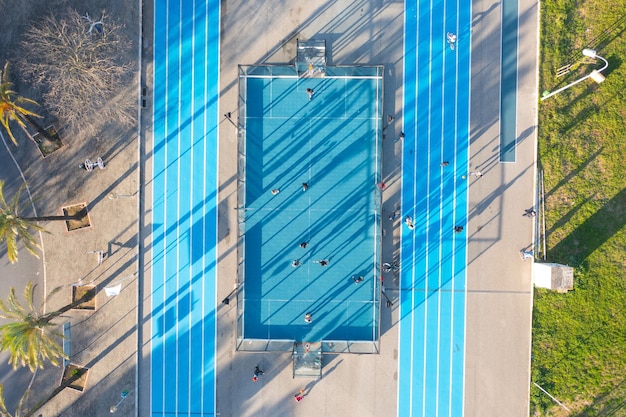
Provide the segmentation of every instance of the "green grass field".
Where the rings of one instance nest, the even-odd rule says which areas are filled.
[[[544,0],[541,4],[541,42],[540,91],[553,91],[601,66],[601,62],[595,63],[583,60],[582,48],[591,48],[609,61],[609,68],[603,72],[607,79],[599,85],[589,79],[541,103],[539,110],[539,163],[545,174],[547,248],[547,261],[575,266],[574,290],[565,295],[536,289],[533,316],[533,340],[532,379],[571,409],[570,414],[532,384],[531,389],[531,416],[626,416],[626,88],[626,67],[623,61],[626,54],[626,8],[624,0],[588,0],[584,1]],[[572,64],[572,71],[564,77],[556,77],[556,69]]]

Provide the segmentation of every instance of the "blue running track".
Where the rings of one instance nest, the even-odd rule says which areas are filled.
[[[398,414],[402,417],[415,416],[431,417],[442,416],[463,416],[466,286],[467,178],[469,143],[470,40],[471,4],[470,0],[417,0],[405,2],[404,133],[402,179],[402,215],[411,217],[415,225],[413,231],[403,224],[401,247]],[[447,43],[447,32],[455,34],[457,38],[454,50]],[[457,225],[466,228],[460,233],[454,233]]]
[[[217,228],[217,178],[220,2],[216,0],[161,0],[154,2],[154,131],[152,188],[153,192],[152,213],[151,415],[164,417],[187,416],[215,416],[216,260]]]

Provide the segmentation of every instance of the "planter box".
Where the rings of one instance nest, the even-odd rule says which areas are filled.
[[[51,138],[48,138],[41,134],[40,133],[36,133],[32,136],[43,158],[45,158],[59,149],[63,146],[56,128],[53,124],[52,126],[48,126],[45,130]]]
[[[96,309],[96,285],[77,285],[72,287],[72,305],[82,299],[85,299],[80,303],[72,309],[83,310],[90,310],[92,311]]]
[[[91,225],[87,209],[87,205],[83,203],[74,205],[61,208],[64,216],[72,216],[77,215],[82,212],[83,216],[79,219],[75,220],[68,220],[65,222],[68,231],[78,230],[90,227]]]
[[[88,373],[89,369],[75,364],[70,364],[65,367],[62,378],[60,386],[64,388],[66,387],[82,392],[85,390],[87,382]]]

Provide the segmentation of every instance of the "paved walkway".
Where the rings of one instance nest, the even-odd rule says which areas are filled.
[[[3,243],[0,247],[0,288],[1,299],[5,300],[10,288],[16,288],[16,294],[21,295],[26,281],[30,280],[40,288],[44,288],[44,280],[43,259],[31,255],[25,248],[20,245],[17,263],[10,263],[6,252],[6,247]],[[16,408],[22,394],[26,389],[32,378],[32,374],[28,368],[19,368],[15,371],[8,362],[10,356],[8,352],[0,352],[0,384],[4,384],[5,388],[4,394],[8,410]],[[19,166],[11,153],[15,148],[6,134],[2,131],[0,141],[0,180],[4,182],[4,195],[7,199],[12,198],[24,183]],[[25,188],[22,193],[23,207],[28,207],[28,193]],[[37,303],[41,301],[41,291],[35,294]],[[6,320],[0,319],[0,323]]]
[[[472,7],[474,17],[472,28],[472,89],[470,145],[470,171],[478,170],[484,175],[478,179],[471,179],[469,193],[467,317],[465,417],[502,416],[529,416],[529,406],[531,321],[532,303],[531,261],[521,261],[519,254],[520,249],[528,247],[533,241],[531,220],[521,215],[535,203],[536,139],[537,84],[536,75],[538,34],[537,30],[538,4],[535,0],[522,0],[519,4],[519,40],[516,136],[515,163],[500,163],[500,55],[497,47],[502,41],[501,3],[488,0],[474,0]]]

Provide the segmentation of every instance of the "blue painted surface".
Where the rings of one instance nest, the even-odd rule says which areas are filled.
[[[516,119],[518,64],[518,0],[503,0],[502,5],[502,48],[501,79],[500,152],[500,162],[516,162],[516,150],[517,126]]]
[[[326,78],[246,78],[246,155],[245,232],[244,339],[278,339],[302,341],[343,340],[378,341],[379,284],[374,254],[378,254],[375,228],[379,225],[376,184],[380,177],[379,166],[382,78]],[[364,281],[357,284],[351,279],[355,275],[363,276]],[[305,313],[312,313],[312,324],[304,321]],[[308,87],[316,92],[310,101],[306,92]],[[290,265],[296,258],[302,265],[295,268]],[[329,266],[320,266],[319,260],[329,260]],[[302,183],[308,183],[308,190],[302,191]],[[276,196],[271,193],[273,189],[281,190]],[[302,242],[308,242],[306,249],[299,246]]]
[[[469,140],[470,37],[471,1],[418,0],[405,2],[404,89],[404,131],[402,179],[402,212],[413,219],[415,227],[412,231],[403,224],[401,246],[398,416],[463,416],[466,277],[466,231],[454,233],[454,225],[467,226],[467,179]],[[457,35],[456,49],[452,50],[445,41],[448,31]]]
[[[154,114],[152,234],[151,388],[151,415],[173,417],[181,415],[215,416],[215,340],[217,212],[217,185],[219,37],[220,2],[216,0],[171,0],[154,2]]]

